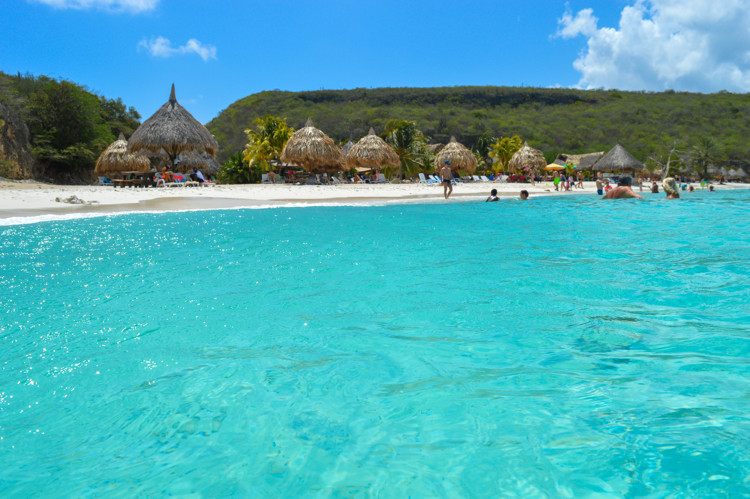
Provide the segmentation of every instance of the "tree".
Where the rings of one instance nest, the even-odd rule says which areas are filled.
[[[678,140],[673,140],[670,142],[665,141],[662,147],[653,155],[648,158],[649,160],[657,165],[661,180],[664,180],[669,174],[669,168],[670,170],[672,160],[681,152],[680,149],[681,145]]]
[[[708,178],[708,168],[712,162],[718,160],[722,156],[722,152],[715,140],[711,137],[701,137],[698,142],[698,144],[693,147],[691,153],[691,161],[694,167],[702,176],[702,178]]]
[[[417,126],[416,122],[412,121],[390,119],[385,126],[385,135],[384,139],[394,150],[400,159],[398,175],[399,179],[404,171],[407,175],[411,175],[422,169],[426,169],[428,158],[426,139]]]
[[[288,126],[285,118],[269,115],[255,120],[256,129],[245,129],[249,141],[246,145],[243,154],[243,159],[250,167],[259,166],[264,172],[271,169],[270,161],[276,161],[281,172],[281,162],[280,157],[284,147],[294,133],[294,129]]]
[[[492,151],[489,155],[497,161],[497,165],[495,168],[497,172],[504,171],[507,167],[508,163],[512,157],[523,145],[523,140],[517,135],[510,137],[499,137],[492,146]]]
[[[482,169],[486,169],[492,166],[492,159],[491,155],[493,142],[496,141],[485,131],[477,140],[471,150],[474,153],[478,160],[478,164],[482,166]]]

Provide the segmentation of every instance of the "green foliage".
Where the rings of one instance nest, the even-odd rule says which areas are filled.
[[[427,151],[427,146],[424,135],[417,126],[416,122],[404,120],[391,120],[385,125],[384,139],[394,150],[400,159],[400,163],[398,173],[399,179],[402,174],[410,176],[416,174],[421,171],[430,171],[434,168],[432,168],[430,156]]]
[[[523,145],[522,139],[519,136],[515,135],[511,137],[500,137],[492,144],[491,149],[490,156],[496,160],[495,169],[496,172],[505,171],[511,158]]]
[[[217,182],[228,184],[241,184],[258,183],[261,181],[263,170],[260,164],[256,164],[251,166],[243,160],[243,151],[237,151],[224,162],[218,174]]]
[[[127,108],[120,99],[112,100],[92,93],[80,85],[67,81],[60,81],[43,76],[20,75],[10,76],[0,72],[0,101],[11,107],[27,124],[30,134],[30,149],[36,160],[45,164],[45,176],[83,179],[91,175],[97,157],[122,132],[129,136],[138,126],[140,117],[133,107]]]
[[[245,146],[243,153],[243,161],[252,166],[256,166],[262,170],[267,171],[271,169],[269,161],[275,161],[277,164],[281,164],[281,154],[285,145],[294,133],[294,129],[287,126],[286,119],[270,115],[255,120],[256,129],[246,129],[245,132],[249,141]]]
[[[702,178],[708,178],[709,176],[707,170],[710,165],[722,157],[723,152],[715,140],[711,137],[701,137],[691,151],[691,158],[694,169],[701,174]]]
[[[442,88],[391,88],[301,92],[272,91],[255,94],[235,102],[207,126],[220,142],[219,159],[244,146],[246,139],[242,132],[256,118],[269,114],[286,117],[288,122],[295,127],[302,126],[308,117],[312,117],[316,125],[338,142],[363,136],[371,126],[381,131],[391,119],[416,122],[427,143],[447,143],[452,134],[460,142],[476,151],[475,145],[484,137],[509,137],[517,135],[528,141],[529,145],[542,151],[549,163],[561,152],[572,154],[610,150],[619,140],[637,159],[644,160],[657,151],[665,136],[681,140],[689,147],[697,143],[700,137],[711,136],[725,153],[726,161],[738,166],[750,166],[750,144],[745,138],[750,135],[750,94],[700,94],[674,91],[658,93],[596,90],[516,88],[506,87],[446,87]]]

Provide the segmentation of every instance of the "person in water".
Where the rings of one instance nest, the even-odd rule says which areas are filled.
[[[497,189],[492,189],[491,192],[490,196],[486,199],[486,202],[495,202],[499,201],[499,197],[497,195]]]
[[[680,199],[679,188],[675,179],[671,177],[668,177],[664,179],[662,186],[664,190],[667,195],[667,199]]]
[[[606,194],[600,199],[617,199],[634,198],[645,199],[641,195],[633,191],[632,186],[632,178],[629,176],[624,176],[619,179],[618,186],[606,192]]]
[[[524,201],[529,199],[529,194],[527,190],[522,190],[520,193],[520,198],[523,202]]]
[[[452,181],[453,177],[452,172],[450,166],[450,161],[446,160],[440,172],[444,189],[444,195],[445,199],[448,199],[452,193]]]

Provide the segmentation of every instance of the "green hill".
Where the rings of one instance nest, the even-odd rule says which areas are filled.
[[[219,160],[223,161],[231,154],[243,148],[246,141],[244,130],[250,127],[255,118],[268,114],[284,117],[295,129],[303,126],[306,119],[311,116],[315,125],[337,141],[356,140],[367,133],[371,125],[380,134],[389,118],[414,120],[431,142],[446,143],[452,135],[470,148],[484,132],[493,137],[519,135],[531,145],[542,150],[547,158],[554,158],[558,152],[577,153],[609,150],[619,140],[633,155],[642,160],[659,150],[664,143],[679,140],[688,148],[702,137],[713,137],[722,149],[728,164],[747,166],[750,162],[750,95],[729,93],[705,94],[668,91],[659,93],[592,90],[492,87],[443,87],[439,88],[392,88],[308,91],[304,92],[266,91],[251,95],[233,103],[206,126],[220,143]]]

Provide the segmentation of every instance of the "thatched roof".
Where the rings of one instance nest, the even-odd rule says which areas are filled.
[[[456,141],[455,137],[451,137],[450,141],[437,155],[434,162],[435,167],[439,170],[443,165],[445,161],[450,161],[451,170],[464,170],[471,174],[475,172],[477,164],[477,160],[473,153],[460,143]]]
[[[128,152],[127,147],[128,143],[121,132],[118,140],[109,145],[102,153],[98,159],[95,166],[95,173],[99,175],[105,175],[129,171],[147,172],[150,168],[150,162],[147,156],[140,154],[135,154]]]
[[[335,144],[333,140],[320,130],[314,127],[311,119],[308,119],[305,126],[294,133],[285,146],[280,157],[283,162],[295,164],[309,170],[327,170],[341,168],[344,163],[344,156],[340,148]]]
[[[588,170],[606,153],[602,152],[592,152],[594,153],[577,154],[579,155],[572,154],[560,153],[554,161],[554,163],[562,165],[569,164],[576,166],[578,170]]]
[[[199,170],[206,175],[216,175],[220,169],[220,165],[214,157],[204,151],[192,150],[194,151],[185,152],[181,153],[178,157],[175,164],[175,170],[184,173],[189,173],[194,169]]]
[[[593,166],[593,170],[598,171],[603,171],[612,172],[622,170],[630,170],[637,171],[644,170],[645,166],[631,155],[621,144],[617,143],[611,150],[597,161]]]
[[[744,179],[749,177],[748,173],[743,169],[741,168],[736,168],[738,169],[733,169],[729,171],[728,178],[733,179]]]
[[[347,155],[352,148],[353,148],[355,144],[352,140],[348,140],[341,148],[344,155]]]
[[[508,165],[511,170],[520,170],[532,171],[541,170],[547,168],[547,163],[541,152],[531,147],[524,141],[524,144],[511,158]]]
[[[346,155],[346,168],[361,167],[377,168],[385,166],[397,167],[400,163],[400,159],[391,146],[386,143],[383,139],[376,135],[374,129],[370,128],[369,134],[359,140]]]
[[[155,152],[164,149],[173,161],[179,153],[196,149],[201,149],[213,156],[218,148],[216,141],[208,130],[177,102],[175,95],[175,89],[173,83],[169,100],[153,115],[139,126],[128,141],[129,151],[136,152],[143,149]]]

